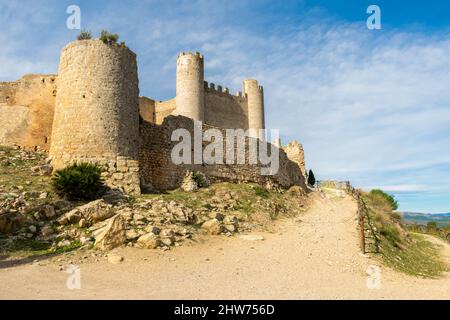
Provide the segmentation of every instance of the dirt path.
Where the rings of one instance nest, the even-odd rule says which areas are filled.
[[[0,299],[29,298],[74,299],[291,299],[450,299],[450,275],[438,280],[426,280],[409,277],[381,267],[381,289],[368,289],[366,269],[377,263],[359,254],[355,215],[356,205],[349,197],[339,198],[323,198],[317,193],[312,195],[314,204],[305,214],[295,219],[288,219],[278,222],[278,232],[263,234],[265,241],[253,241],[218,236],[205,238],[205,242],[177,248],[168,252],[140,250],[129,248],[117,251],[125,258],[124,262],[116,265],[103,261],[81,265],[81,290],[67,290],[66,285],[67,274],[54,265],[27,264],[0,270]],[[450,261],[450,247],[442,242],[446,254]]]

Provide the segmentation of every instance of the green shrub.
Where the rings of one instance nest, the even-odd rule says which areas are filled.
[[[87,40],[92,39],[92,36],[90,31],[88,30],[82,30],[77,37],[77,40]]]
[[[316,180],[313,172],[310,168],[308,175],[308,185],[313,186],[316,184]]]
[[[437,222],[433,221],[429,221],[428,223],[427,221],[427,229],[437,230],[438,229],[438,225]]]
[[[119,39],[119,35],[117,34],[113,34],[106,30],[102,30],[100,36],[100,40],[104,42],[106,44],[110,44],[117,43],[118,39]]]
[[[193,178],[196,183],[197,183],[198,187],[202,188],[204,187],[208,187],[209,184],[206,177],[203,173],[199,172],[194,172],[193,174]]]
[[[373,189],[372,191],[371,189],[370,195],[374,196],[378,196],[381,197],[387,201],[390,205],[393,211],[398,209],[398,203],[395,199],[394,196],[390,195],[383,191],[379,189]]]
[[[269,196],[269,192],[264,188],[259,186],[255,186],[254,189],[256,195],[263,198],[268,198]]]
[[[92,200],[98,197],[101,190],[104,186],[101,176],[101,168],[95,165],[86,163],[79,164],[74,164],[60,170],[57,170],[52,180],[53,187],[59,196],[72,200]]]
[[[392,245],[397,246],[401,243],[401,239],[399,230],[394,226],[396,225],[390,225],[386,224],[381,227],[380,234],[386,238]]]

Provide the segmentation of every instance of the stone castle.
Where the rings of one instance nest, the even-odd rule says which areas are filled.
[[[173,129],[182,128],[194,132],[194,119],[203,122],[203,130],[213,128],[224,131],[228,129],[265,129],[263,88],[253,79],[243,81],[243,91],[233,95],[225,88],[204,82],[204,57],[198,53],[180,53],[177,60],[176,87],[176,98],[165,101],[159,101],[139,96],[139,88],[136,55],[126,46],[115,44],[106,44],[99,40],[80,40],[68,44],[61,53],[58,75],[28,75],[17,81],[0,83],[0,145],[15,145],[28,149],[48,151],[54,168],[58,169],[75,162],[92,162],[101,165],[106,183],[130,193],[139,193],[143,186],[159,190],[178,188],[187,170],[203,172],[211,181],[253,182],[263,184],[269,183],[285,187],[296,185],[305,187],[305,171],[303,149],[299,143],[293,142],[283,149],[279,140],[276,144],[280,153],[280,167],[278,173],[272,176],[261,176],[260,171],[262,164],[248,164],[248,150],[246,154],[246,164],[208,164],[176,165],[172,163],[170,155],[175,142],[170,140]],[[263,138],[259,136],[245,137],[246,146],[252,139]]]

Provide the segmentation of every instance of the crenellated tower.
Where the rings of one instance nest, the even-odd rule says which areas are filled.
[[[248,103],[248,125],[249,129],[254,129],[258,130],[261,129],[265,129],[264,110],[264,100],[263,87],[258,84],[257,80],[252,79],[248,79],[243,81],[243,92],[247,95]]]
[[[205,103],[204,94],[204,57],[199,53],[189,53],[180,53],[177,60],[176,83],[176,109],[175,114],[185,116],[200,121],[204,122],[204,107]]]

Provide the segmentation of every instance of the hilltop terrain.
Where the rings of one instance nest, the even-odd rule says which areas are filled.
[[[381,197],[363,194],[380,251],[362,255],[359,243],[357,201],[343,190],[328,188],[313,190],[308,194],[297,188],[286,190],[268,190],[253,184],[216,183],[193,193],[176,190],[172,192],[128,198],[114,193],[93,203],[101,204],[93,211],[82,211],[92,207],[92,203],[70,203],[70,209],[61,209],[54,204],[61,202],[50,186],[51,177],[45,169],[47,162],[43,154],[5,148],[0,152],[0,192],[4,210],[8,206],[8,213],[0,213],[0,218],[6,214],[26,215],[25,223],[12,233],[0,236],[0,280],[2,287],[0,298],[99,299],[107,298],[116,299],[333,299],[448,299],[450,290],[448,267],[450,260],[450,246],[437,238],[408,232],[403,226],[401,219]],[[105,228],[105,222],[121,215],[124,219],[125,233],[124,244],[114,248],[96,247],[97,237],[96,228]],[[75,210],[104,221],[96,222],[58,224],[60,220]],[[81,274],[81,290],[67,289],[68,268],[72,265],[78,266]],[[373,276],[373,270],[379,270],[380,286],[375,289],[368,286]],[[42,216],[36,212],[49,213],[48,206],[53,206],[56,216]],[[99,218],[98,212],[113,214],[113,216]],[[46,238],[42,231],[52,232]]]

